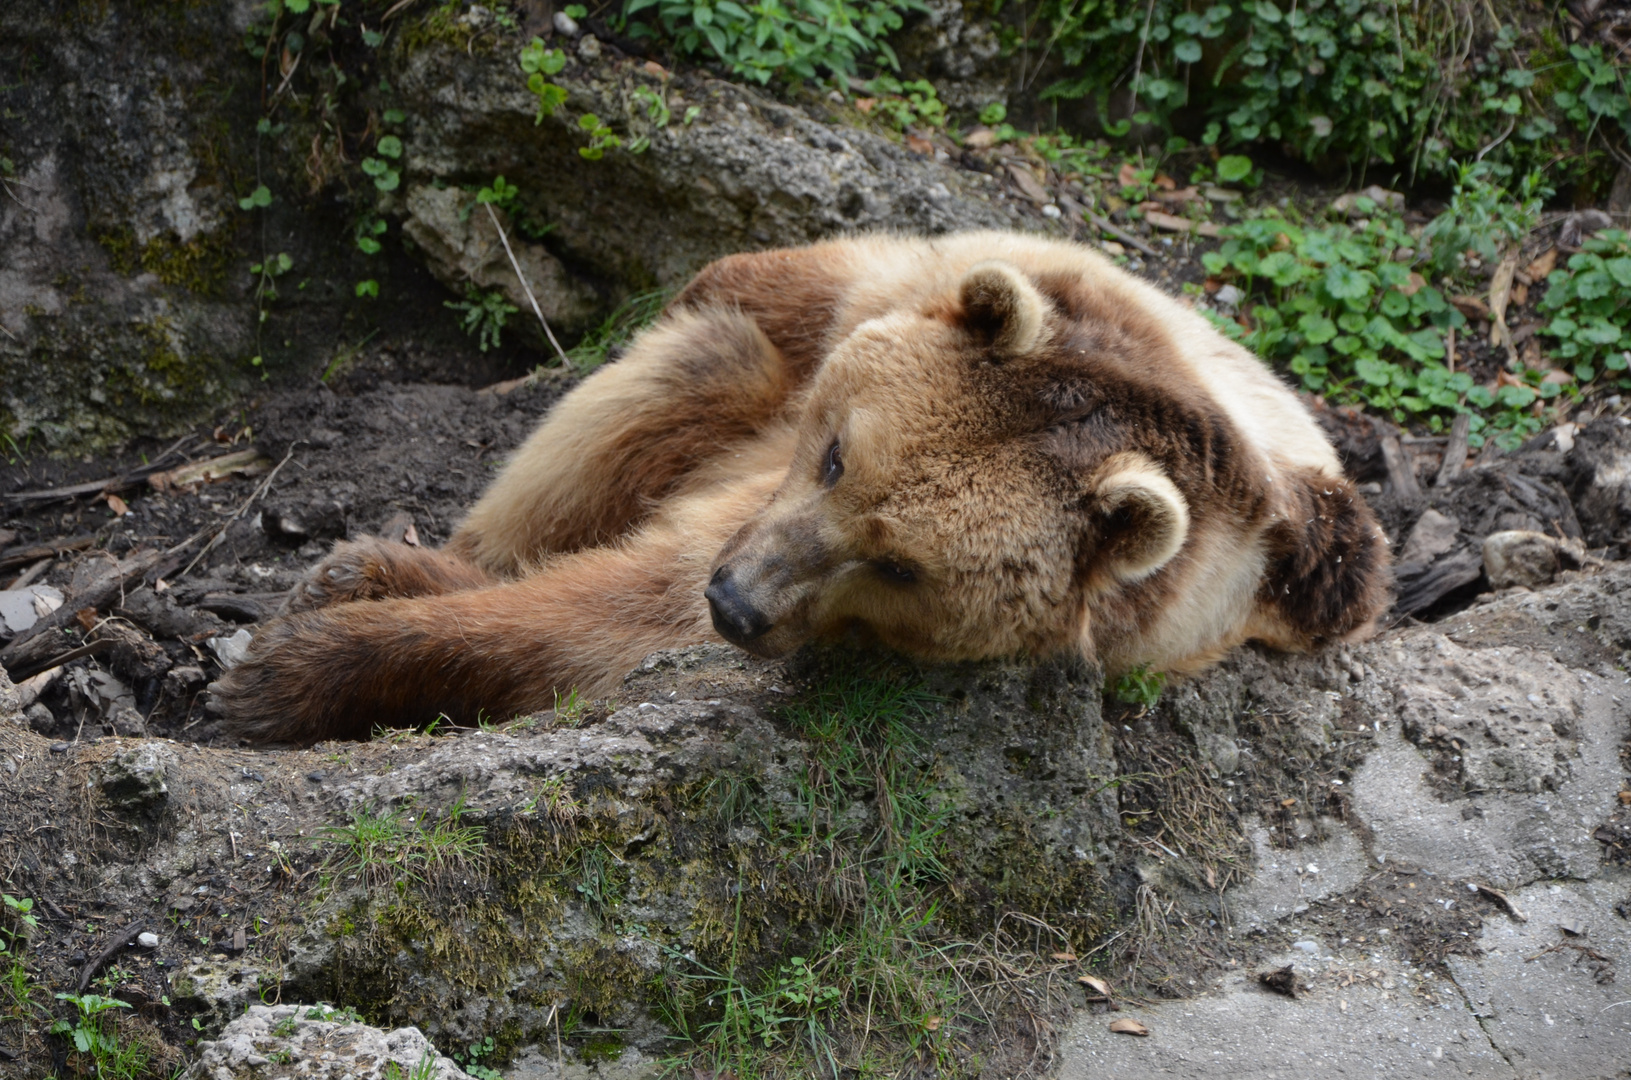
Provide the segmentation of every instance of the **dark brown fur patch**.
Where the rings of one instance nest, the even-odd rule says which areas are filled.
[[[827,353],[849,279],[844,272],[844,257],[824,247],[733,255],[707,265],[672,302],[672,306],[696,309],[723,305],[741,310],[755,321],[793,369],[797,380],[806,379]]]
[[[1269,531],[1269,565],[1260,594],[1262,601],[1275,607],[1285,622],[1303,636],[1310,647],[1338,638],[1363,627],[1386,606],[1390,577],[1387,549],[1371,510],[1354,492],[1348,480],[1306,475],[1287,479],[1294,489],[1287,518]]]

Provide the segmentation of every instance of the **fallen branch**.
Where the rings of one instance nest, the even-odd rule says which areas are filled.
[[[142,482],[163,471],[169,458],[177,452],[183,444],[194,436],[189,435],[182,438],[148,463],[123,475],[56,488],[7,493],[3,497],[7,502],[42,504],[76,497],[82,495],[100,495],[120,491],[139,486]]]
[[[16,672],[28,666],[41,664],[56,654],[46,633],[61,628],[76,620],[79,612],[87,608],[100,609],[122,594],[127,581],[139,579],[164,556],[159,550],[136,554],[116,565],[115,569],[72,597],[60,607],[21,633],[0,651],[0,663],[10,672]],[[34,671],[44,669],[36,665]]]
[[[248,509],[266,490],[292,456],[296,447],[305,443],[303,441],[292,444],[281,461],[276,465],[262,482],[227,520],[217,527],[215,534],[201,551],[178,573],[177,578],[184,576],[207,554],[221,541],[229,527],[243,516]],[[203,530],[176,547],[171,549],[165,554],[175,554],[200,537],[207,530]]]
[[[8,551],[0,556],[0,571],[10,570],[16,567],[34,563],[42,559],[53,558],[68,552],[85,550],[94,543],[95,537],[91,534],[81,535]]]
[[[514,255],[506,234],[499,222],[491,203],[483,203],[489,217],[502,243],[514,271],[548,339],[565,367],[571,367],[570,361],[550,329],[533,292]]]
[[[1113,236],[1118,240],[1131,246],[1152,257],[1159,257],[1160,253],[1132,234],[1116,226],[1105,219],[1088,213],[1087,220],[1096,228]]]
[[[138,919],[128,924],[109,939],[109,943],[82,968],[77,992],[83,994],[99,971],[117,952],[124,948],[142,932],[145,927],[145,921]]]

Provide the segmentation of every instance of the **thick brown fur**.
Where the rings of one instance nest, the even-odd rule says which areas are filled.
[[[1295,650],[1368,633],[1387,600],[1386,542],[1304,408],[1260,363],[1187,308],[1079,246],[992,232],[928,240],[873,237],[729,258],[705,268],[622,359],[589,377],[551,412],[440,553],[372,539],[341,544],[291,598],[287,616],[262,629],[245,660],[214,687],[214,707],[250,739],[308,742],[449,717],[462,723],[546,708],[571,689],[600,695],[651,651],[726,638],[757,654],[776,657],[812,638],[854,634],[925,658],[962,659],[1075,651],[1117,670],[1143,664],[1178,673],[1198,670],[1249,638]]]

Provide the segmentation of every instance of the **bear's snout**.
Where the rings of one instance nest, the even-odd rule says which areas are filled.
[[[731,643],[744,646],[764,636],[774,624],[749,601],[737,584],[728,567],[722,566],[715,571],[705,592],[714,628]]]

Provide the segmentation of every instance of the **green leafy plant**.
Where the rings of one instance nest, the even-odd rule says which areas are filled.
[[[1235,146],[1269,142],[1314,163],[1366,168],[1378,162],[1396,176],[1453,173],[1455,159],[1486,158],[1528,171],[1550,162],[1572,175],[1582,175],[1610,160],[1606,150],[1631,140],[1631,104],[1623,65],[1595,44],[1577,43],[1563,50],[1547,22],[1489,4],[1454,10],[1444,5],[1395,3],[1389,0],[1043,0],[1033,17],[1005,28],[1006,44],[1062,61],[1065,77],[1043,91],[1043,96],[1095,100],[1107,134],[1125,135],[1134,123],[1153,124],[1171,134],[1179,123],[1204,123],[1203,144]],[[1107,114],[1111,97],[1124,85],[1133,91],[1133,116],[1112,122]]]
[[[1111,695],[1118,702],[1150,708],[1157,704],[1165,686],[1166,674],[1140,666],[1122,674],[1108,689]]]
[[[272,200],[271,192],[265,184],[260,184],[249,195],[238,199],[240,208],[246,211],[269,206]]]
[[[400,171],[383,159],[370,156],[363,158],[360,166],[363,172],[373,179],[374,185],[379,191],[388,192],[396,190],[400,184]]]
[[[519,64],[523,72],[527,74],[527,87],[537,98],[538,103],[535,124],[540,124],[567,100],[567,94],[564,88],[548,80],[565,68],[566,58],[561,50],[547,48],[541,38],[534,37],[523,49],[519,57]]]
[[[497,175],[490,185],[484,186],[477,191],[475,202],[479,204],[490,203],[502,208],[507,208],[513,204],[519,192],[519,188],[515,185],[508,183],[502,175]]]
[[[1555,356],[1571,363],[1574,375],[1581,383],[1588,383],[1604,372],[1613,374],[1623,388],[1631,385],[1625,374],[1631,362],[1631,235],[1623,230],[1604,230],[1584,241],[1583,250],[1570,256],[1566,268],[1555,269],[1548,278],[1548,288],[1538,307],[1552,316],[1540,332],[1557,340]]]
[[[1429,266],[1436,277],[1456,277],[1465,272],[1469,255],[1493,266],[1505,249],[1518,246],[1536,224],[1545,201],[1554,193],[1539,172],[1528,174],[1520,181],[1516,194],[1503,185],[1510,170],[1481,161],[1458,167],[1456,183],[1449,208],[1424,228],[1421,240],[1429,247]]]
[[[587,146],[579,148],[578,152],[580,156],[588,160],[598,160],[603,157],[605,150],[622,147],[622,141],[595,113],[585,113],[579,117],[578,125],[581,130],[588,134],[590,141]]]
[[[1554,397],[1563,391],[1537,371],[1516,373],[1516,384],[1477,386],[1469,373],[1446,368],[1445,332],[1465,327],[1466,319],[1418,269],[1445,268],[1439,284],[1450,284],[1468,274],[1466,251],[1494,251],[1525,233],[1539,205],[1538,182],[1525,181],[1526,199],[1514,201],[1492,187],[1483,170],[1467,170],[1451,208],[1413,236],[1398,214],[1361,196],[1353,209],[1366,216],[1354,223],[1305,226],[1273,214],[1222,227],[1220,248],[1201,257],[1208,274],[1241,289],[1243,326],[1234,320],[1214,317],[1219,327],[1267,359],[1288,368],[1307,390],[1371,407],[1400,422],[1415,420],[1441,431],[1448,416],[1470,413],[1470,444],[1480,447],[1490,435],[1509,448],[1537,430],[1541,421],[1531,409],[1537,399]]]
[[[625,0],[625,19],[655,8],[656,26],[637,21],[628,23],[631,36],[665,36],[682,55],[710,54],[737,76],[764,84],[774,78],[815,80],[824,70],[853,77],[862,58],[880,60],[892,70],[899,69],[898,59],[884,37],[903,25],[902,12],[922,8],[921,0],[768,0],[746,5],[730,0]]]
[[[479,1063],[482,1058],[491,1058],[495,1051],[495,1042],[492,1036],[488,1036],[479,1041],[469,1044],[461,1062],[461,1068],[476,1080],[503,1080],[502,1074],[495,1068]],[[455,1053],[454,1057],[457,1061],[461,1056]]]
[[[939,99],[933,85],[926,80],[901,81],[890,76],[880,76],[867,83],[868,92],[877,95],[875,109],[876,113],[889,121],[898,131],[913,126],[942,129],[947,123],[946,107]]]
[[[463,301],[446,301],[443,306],[462,313],[461,324],[466,333],[478,338],[480,350],[484,352],[501,344],[501,333],[509,317],[518,312],[518,308],[505,300],[503,294],[497,291],[482,291],[472,286],[467,291],[467,298]]]
[[[78,1053],[88,1059],[100,1080],[135,1080],[146,1071],[148,1052],[140,1042],[120,1043],[114,1019],[115,1010],[131,1008],[128,1003],[101,995],[57,993],[55,998],[74,1004],[77,1016],[72,1020],[60,1018],[51,1025],[49,1033],[67,1038]]]

